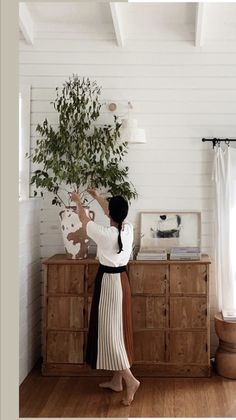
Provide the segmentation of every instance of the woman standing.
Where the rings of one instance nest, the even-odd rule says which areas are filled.
[[[126,396],[121,402],[125,405],[130,405],[139,386],[140,382],[135,378],[130,370],[133,359],[133,345],[131,311],[131,296],[129,283],[126,270],[126,266],[129,260],[132,249],[133,237],[133,226],[129,223],[124,221],[128,213],[128,203],[122,196],[113,196],[109,202],[99,195],[95,189],[88,189],[89,193],[96,199],[110,220],[110,227],[104,227],[97,224],[88,217],[81,203],[79,195],[74,191],[70,197],[77,203],[77,212],[83,225],[86,226],[87,234],[97,245],[97,253],[100,264],[98,272],[96,277],[90,317],[87,346],[86,361],[93,369],[101,369],[110,370],[115,372],[111,380],[100,384],[101,387],[109,388],[115,391],[122,391],[122,378],[126,385]]]

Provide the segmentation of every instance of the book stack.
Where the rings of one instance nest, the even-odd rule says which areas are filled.
[[[139,260],[167,260],[167,253],[166,249],[154,249],[156,250],[150,249],[140,249],[140,250],[137,255],[136,259]]]
[[[222,315],[224,320],[229,321],[236,321],[236,311],[234,310],[222,310]]]
[[[172,247],[170,251],[170,260],[199,260],[201,257],[200,247]]]

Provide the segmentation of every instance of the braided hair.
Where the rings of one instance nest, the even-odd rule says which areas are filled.
[[[112,220],[118,224],[118,232],[119,230],[118,239],[118,243],[119,249],[118,253],[119,253],[123,250],[123,246],[121,238],[121,235],[122,223],[125,219],[128,213],[128,202],[121,196],[115,196],[110,198],[109,203],[109,214],[112,219]]]

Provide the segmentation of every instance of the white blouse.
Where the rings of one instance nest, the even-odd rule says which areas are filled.
[[[89,221],[87,224],[87,234],[97,245],[97,255],[100,263],[107,266],[112,266],[117,267],[126,265],[129,261],[132,250],[133,238],[133,225],[128,222],[123,222],[123,227],[121,231],[121,238],[123,246],[123,250],[118,254],[119,249],[118,242],[118,230],[115,226],[105,227],[97,224],[93,221]]]

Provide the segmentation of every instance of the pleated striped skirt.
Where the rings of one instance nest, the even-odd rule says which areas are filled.
[[[126,266],[118,267],[108,267],[100,264],[96,278],[90,316],[87,344],[86,353],[86,362],[94,369],[102,369],[115,371],[127,369],[132,365],[133,359],[133,340],[131,310],[131,295],[129,282],[126,270]]]

